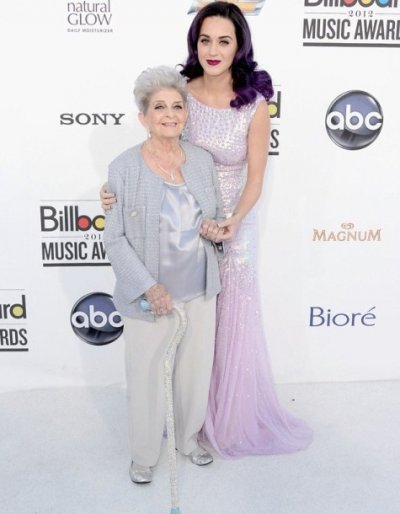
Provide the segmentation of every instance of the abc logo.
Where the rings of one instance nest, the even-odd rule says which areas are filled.
[[[362,91],[357,90],[347,92],[337,97],[332,103],[328,109],[325,122],[327,131],[329,136],[335,144],[345,149],[352,150],[356,150],[364,148],[371,144],[378,136],[381,130],[383,123],[383,116],[381,107],[377,100],[371,95]]]
[[[73,330],[77,336],[87,343],[94,345],[106,345],[116,340],[123,333],[123,322],[121,316],[116,309],[113,303],[111,295],[104,293],[97,292],[88,294],[79,299],[72,308],[70,321]]]

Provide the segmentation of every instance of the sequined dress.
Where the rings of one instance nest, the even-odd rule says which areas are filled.
[[[311,441],[312,433],[305,423],[286,412],[278,402],[273,384],[261,319],[256,267],[256,215],[252,210],[244,219],[233,240],[225,245],[225,253],[220,262],[222,289],[217,302],[217,321],[215,355],[206,420],[200,438],[208,441],[217,452],[226,457],[260,454],[286,453],[304,449]],[[184,135],[190,142],[206,149],[213,155],[221,191],[225,214],[233,212],[245,181],[246,168],[248,128],[258,105],[263,99],[260,94],[254,103],[243,107],[239,110],[231,108],[224,109],[209,107],[188,95],[189,117]]]

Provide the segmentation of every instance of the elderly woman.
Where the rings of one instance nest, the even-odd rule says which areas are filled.
[[[218,265],[215,245],[209,240],[224,238],[215,219],[222,218],[217,182],[212,157],[206,151],[179,139],[187,117],[185,79],[174,69],[162,66],[143,71],[136,81],[134,93],[139,112],[139,119],[148,132],[148,140],[125,151],[110,164],[108,181],[110,190],[118,196],[116,207],[107,213],[104,241],[107,253],[116,276],[114,303],[124,318],[129,429],[132,458],[130,476],[133,482],[146,483],[152,480],[152,467],[156,465],[160,454],[165,418],[165,407],[163,383],[163,362],[166,345],[176,330],[176,322],[171,312],[173,302],[184,305],[189,325],[176,354],[174,382],[175,424],[177,449],[198,466],[212,462],[212,456],[197,444],[197,436],[205,418],[214,350],[215,328],[215,298],[220,289]],[[148,312],[141,310],[141,302],[146,297],[152,310]]]

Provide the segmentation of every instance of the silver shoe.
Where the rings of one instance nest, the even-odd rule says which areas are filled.
[[[192,463],[193,463],[199,466],[203,466],[209,464],[213,462],[213,458],[211,454],[205,449],[199,446],[196,449],[191,452],[188,456]]]
[[[132,481],[139,484],[150,483],[153,477],[153,473],[151,467],[143,466],[132,461],[131,466],[130,464],[129,474]]]

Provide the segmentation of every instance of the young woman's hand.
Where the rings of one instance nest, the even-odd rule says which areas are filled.
[[[108,183],[104,183],[100,190],[100,194],[101,206],[104,212],[105,211],[111,210],[114,204],[117,200],[115,194],[107,191]]]
[[[207,219],[203,220],[200,232],[201,236],[211,241],[218,243],[222,241],[228,240],[232,238],[235,234],[239,225],[240,221],[235,213],[234,215],[227,219],[226,220],[217,222],[218,221]]]
[[[238,214],[234,214],[225,220],[218,222],[220,228],[219,241],[229,240],[233,238],[237,231],[240,224],[240,220]]]

